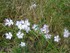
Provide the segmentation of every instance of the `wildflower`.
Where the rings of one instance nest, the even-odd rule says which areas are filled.
[[[36,6],[38,5],[34,4],[30,6],[30,10],[34,8],[36,8]]]
[[[20,31],[17,31],[19,32],[15,35],[20,39],[23,38],[24,35],[25,34]]]
[[[19,21],[18,22],[17,20],[16,25],[18,28],[19,29],[21,30],[22,29],[21,25]]]
[[[9,33],[5,33],[6,39],[11,39],[12,37],[12,33],[10,31]]]
[[[19,26],[21,23],[23,25],[24,24],[24,20],[20,20],[22,21],[16,21],[16,26]]]
[[[34,24],[32,27],[32,30],[33,28],[36,32],[38,29],[38,25]]]
[[[69,37],[70,34],[68,30],[66,29],[64,29],[64,35],[62,35],[66,38]]]
[[[28,33],[30,30],[30,24],[27,18],[24,22],[24,20],[18,21],[16,22],[16,26],[19,28],[17,29],[24,30]]]
[[[30,24],[27,18],[24,23],[25,25],[30,26]]]
[[[22,20],[19,22],[23,25],[24,24],[24,20]]]
[[[49,28],[49,26],[45,24],[44,24],[43,28]]]
[[[10,26],[14,24],[12,20],[10,19],[5,19],[5,24],[6,26]]]
[[[54,41],[57,42],[59,42],[60,38],[59,39],[59,35],[58,35],[54,37]]]
[[[51,34],[47,34],[45,35],[46,39],[51,39]]]
[[[25,27],[25,29],[24,29],[26,32],[27,34],[30,30],[30,27]]]
[[[25,45],[24,41],[23,43],[22,41],[20,44],[21,47],[24,47]]]
[[[46,34],[46,29],[44,28],[39,29],[41,30],[41,32]]]
[[[45,24],[41,29],[40,29],[42,33],[46,33],[45,34],[49,32],[48,25]]]
[[[24,22],[24,25],[22,27],[26,32],[27,34],[30,30],[30,23],[27,18]]]
[[[16,25],[18,28],[18,29],[22,30],[23,28],[22,24],[23,25],[24,25],[24,21],[22,20],[20,21],[16,21]]]

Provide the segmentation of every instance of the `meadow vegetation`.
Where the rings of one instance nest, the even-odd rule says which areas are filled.
[[[70,0],[0,0],[0,53],[70,53],[70,34],[68,38],[63,37],[63,33],[65,28],[70,31]],[[16,36],[16,34],[18,31],[19,30],[15,24],[17,20],[25,20],[28,19],[30,23],[31,32],[30,30],[27,34],[23,29],[22,32],[24,33],[24,37],[22,39],[18,39]],[[37,24],[39,28],[42,28],[44,24],[48,25],[49,27],[49,34],[53,35],[52,36],[51,39],[47,40],[44,35],[45,34],[40,34],[40,30],[35,31],[35,30],[32,29],[33,24]],[[5,19],[12,19],[14,23],[14,25],[10,26],[11,27],[5,26]],[[13,37],[10,40],[6,39],[5,34],[6,33],[8,32],[12,32]],[[54,40],[54,36],[55,36],[58,35],[60,36],[60,40],[59,42],[55,42]],[[22,47],[18,45],[22,42],[20,41],[25,42],[26,45],[23,47]],[[31,8],[33,7],[31,7],[34,3],[35,5],[35,7]]]

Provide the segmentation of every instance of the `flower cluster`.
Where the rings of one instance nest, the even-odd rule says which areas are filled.
[[[17,29],[24,30],[28,33],[30,30],[30,24],[27,18],[26,20],[16,21],[16,26],[19,28]]]
[[[51,39],[51,34],[49,34],[49,26],[45,24],[44,24],[42,28],[40,29],[42,34],[43,33],[44,33],[46,38],[47,39]]]
[[[32,29],[34,29],[36,31],[40,29],[41,33],[40,31],[40,34],[43,33],[46,39],[51,39],[51,36],[53,35],[49,34],[50,29],[49,31],[49,26],[45,24],[44,24],[42,28],[39,28],[38,25],[34,24],[32,27]],[[64,37],[66,38],[70,36],[70,32],[66,29],[64,29],[63,36]],[[61,38],[60,39],[59,35],[55,35],[57,36],[54,36],[54,40],[55,42],[59,42]]]
[[[14,23],[13,20],[9,19],[5,19],[5,26],[9,26],[9,27],[14,24],[14,25],[18,26],[17,27],[19,30],[16,35],[18,37],[16,38],[22,39],[24,35],[23,31],[22,33],[21,30],[27,31],[26,32],[27,34],[30,30],[31,32],[30,25],[30,21],[29,23],[28,19],[18,21],[17,20],[15,24]],[[50,32],[49,28],[49,25],[44,24],[42,28],[41,28],[36,24],[35,23],[32,27],[33,30],[35,31],[39,30],[40,32],[40,34],[44,34],[45,38],[47,39],[51,39],[52,35],[48,33]],[[66,38],[70,36],[70,32],[66,29],[64,29],[63,36],[64,37]],[[7,32],[9,33],[5,33],[6,39],[9,39],[10,40],[13,36],[11,32]],[[54,36],[54,40],[55,42],[59,42],[60,40],[60,39],[59,35],[55,35],[57,36]],[[26,45],[24,42],[21,42],[20,45],[22,47]]]
[[[18,37],[16,38],[22,39],[24,35],[25,34],[21,32],[21,30],[25,30],[27,34],[30,30],[30,21],[29,23],[28,19],[27,19],[25,20],[16,21],[15,25],[17,26],[19,30],[16,35]],[[9,27],[14,24],[13,20],[9,19],[5,19],[5,26],[9,26]],[[7,32],[9,33],[5,33],[6,39],[9,39],[10,40],[13,36],[11,32]],[[25,43],[21,42],[20,46],[25,46]]]

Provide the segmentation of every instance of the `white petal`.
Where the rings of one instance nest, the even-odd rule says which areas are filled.
[[[25,43],[23,42],[21,42],[20,46],[23,47],[25,46]]]

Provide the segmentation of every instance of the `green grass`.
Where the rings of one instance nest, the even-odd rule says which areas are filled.
[[[0,0],[0,53],[70,53],[70,37],[68,38],[63,38],[63,30],[66,26],[69,31],[70,29],[70,0]],[[23,19],[28,18],[31,24],[31,25],[35,23],[39,25],[39,27],[42,27],[43,24],[48,24],[49,26],[50,32],[52,35],[52,39],[47,41],[46,40],[43,35],[42,33],[42,35],[38,33],[38,31],[36,32],[32,30],[32,31],[27,34],[25,33],[26,34],[22,40],[20,40],[15,37],[17,35],[15,35],[18,30],[15,26],[9,27],[4,26],[4,19],[6,18],[12,18],[10,19],[14,20],[15,23],[16,20],[20,20]],[[4,36],[5,31],[6,32],[9,32],[10,31],[12,32],[14,36],[12,40],[6,40]],[[59,34],[61,38],[61,41],[59,43],[55,43],[53,40],[53,36],[55,36],[55,34]],[[37,5],[37,7],[35,9],[31,10],[29,9],[29,5],[30,7],[32,3],[36,3]],[[20,41],[24,41],[26,44],[26,46],[22,48],[18,46],[20,42]]]

